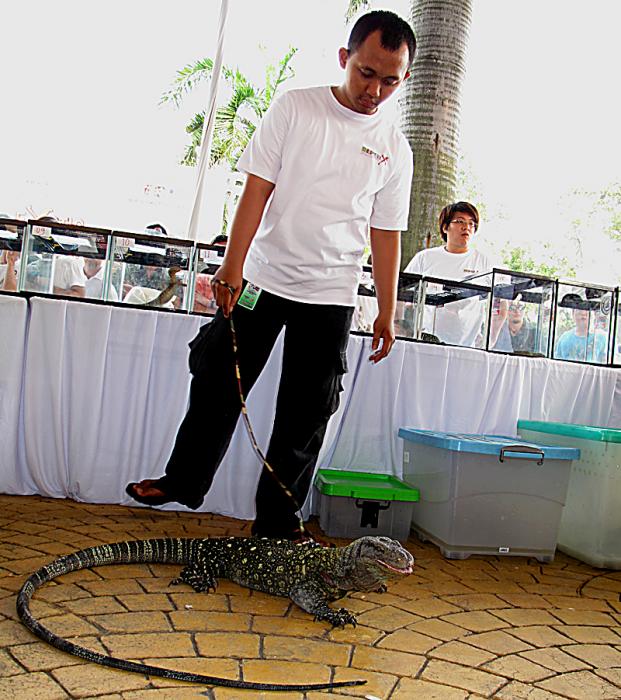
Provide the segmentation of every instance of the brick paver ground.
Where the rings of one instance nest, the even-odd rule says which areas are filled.
[[[178,568],[159,565],[102,567],[70,574],[36,591],[32,611],[52,630],[86,647],[124,658],[221,677],[279,683],[316,682],[362,678],[368,685],[330,692],[268,694],[186,684],[108,669],[59,652],[30,635],[15,617],[15,595],[28,573],[57,556],[82,547],[128,539],[162,536],[246,536],[250,523],[223,517],[18,496],[0,496],[0,698],[34,699],[89,698],[152,700],[203,698],[214,700],[272,697],[313,700],[338,696],[388,700],[489,698],[543,700],[558,698],[589,700],[621,698],[621,573],[595,569],[561,554],[547,566],[528,558],[473,557],[462,561],[445,561],[434,546],[411,539],[407,545],[416,558],[415,573],[382,594],[356,594],[345,603],[359,615],[358,627],[332,630],[283,599],[251,591],[225,581],[211,595],[197,594],[183,586],[168,587]],[[319,532],[315,522],[309,529]]]

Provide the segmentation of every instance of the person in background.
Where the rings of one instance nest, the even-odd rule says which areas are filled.
[[[103,290],[104,260],[93,258],[85,258],[83,269],[86,278],[85,289],[85,296],[88,298],[103,299]],[[118,294],[114,286],[110,285],[109,294],[109,301],[118,301]]]
[[[156,235],[167,236],[167,232],[164,226],[158,223],[154,223],[149,225],[145,227],[145,233],[152,235]]]
[[[77,244],[73,246],[66,244],[58,244],[54,251],[54,271],[52,293],[56,295],[80,297],[85,297],[86,277],[84,271],[84,258],[79,255],[72,255],[68,253],[77,249]],[[42,274],[42,269],[50,265],[49,256],[47,261],[43,260],[40,255],[33,255],[27,267],[26,278],[26,289],[33,291],[49,292],[49,274]],[[19,272],[19,254],[11,253],[5,256],[8,264],[3,285],[4,290],[16,291],[17,287],[17,276]],[[60,223],[54,216],[43,216],[37,220],[41,225],[43,231],[47,230],[46,223]]]
[[[458,201],[443,208],[439,216],[439,229],[444,245],[419,251],[405,267],[404,272],[450,280],[462,280],[491,271],[493,265],[487,256],[469,245],[478,229],[480,220],[478,209],[472,204],[464,201]],[[457,345],[473,347],[481,344],[481,329],[485,316],[485,306],[477,296],[458,301],[454,301],[440,308],[426,306],[424,317],[424,331],[435,335],[444,342]],[[492,332],[490,338],[490,347],[494,346],[507,316],[507,302],[501,302],[492,312]]]
[[[5,291],[17,291],[17,280],[18,268],[17,264],[19,259],[19,251],[2,250],[0,253],[0,280],[1,288]]]
[[[196,278],[195,285],[195,294],[194,298],[193,311],[200,313],[204,313],[212,315],[217,311],[217,305],[211,287],[211,276],[205,272],[201,270]],[[223,234],[218,234],[210,244],[225,248],[228,240],[227,236]]]
[[[574,327],[564,332],[557,341],[555,349],[555,358],[570,360],[605,364],[607,360],[607,343],[608,337],[606,333],[598,329],[589,330],[590,312],[588,308],[588,301],[582,299],[578,294],[570,293],[565,296],[559,306],[569,306],[572,310],[572,315]]]
[[[508,319],[507,323],[512,350],[515,352],[525,351],[526,352],[535,352],[536,330],[525,318],[525,308],[523,303],[518,301],[510,301],[508,308]]]
[[[135,301],[136,298],[143,299],[151,296],[148,290],[155,290],[159,293],[165,289],[169,282],[169,278],[167,268],[154,265],[147,265],[127,264],[123,284],[123,301],[130,303],[146,303],[142,301]],[[167,231],[161,223],[154,223],[145,227],[144,232],[149,235],[167,237]],[[165,244],[153,242],[152,246],[165,248]]]

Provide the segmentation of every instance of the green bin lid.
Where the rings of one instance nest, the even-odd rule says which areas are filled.
[[[521,429],[566,436],[595,441],[621,443],[621,429],[608,428],[576,424],[541,421],[518,420],[518,431]]]
[[[390,475],[345,470],[319,469],[315,478],[315,484],[322,494],[333,496],[342,496],[375,500],[406,501],[414,502],[419,500],[419,490]]]

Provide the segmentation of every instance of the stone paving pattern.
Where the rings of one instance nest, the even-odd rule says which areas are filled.
[[[229,678],[278,683],[309,682],[364,678],[369,682],[364,686],[330,692],[269,693],[192,685],[108,669],[62,653],[33,637],[16,619],[15,594],[27,575],[53,558],[79,548],[128,539],[168,536],[247,536],[250,523],[219,516],[78,503],[31,496],[0,496],[0,698],[28,699],[87,698],[142,700],[201,698],[224,700],[267,697],[308,700],[339,696],[387,700],[465,700],[469,698],[548,700],[561,697],[588,700],[621,698],[621,572],[597,570],[562,554],[545,566],[531,558],[478,556],[459,561],[444,560],[434,546],[410,539],[408,547],[416,557],[415,574],[392,586],[386,594],[355,594],[344,604],[358,614],[359,626],[335,631],[317,622],[286,599],[254,592],[223,580],[215,594],[198,594],[185,587],[168,587],[179,568],[164,565],[112,566],[75,572],[37,590],[32,604],[33,613],[55,632],[92,649],[133,660]],[[310,531],[321,534],[314,521]]]

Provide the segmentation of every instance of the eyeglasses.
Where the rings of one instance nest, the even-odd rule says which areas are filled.
[[[466,227],[470,229],[476,230],[477,226],[475,222],[473,220],[455,219],[450,222],[450,223],[455,224],[462,227]]]

